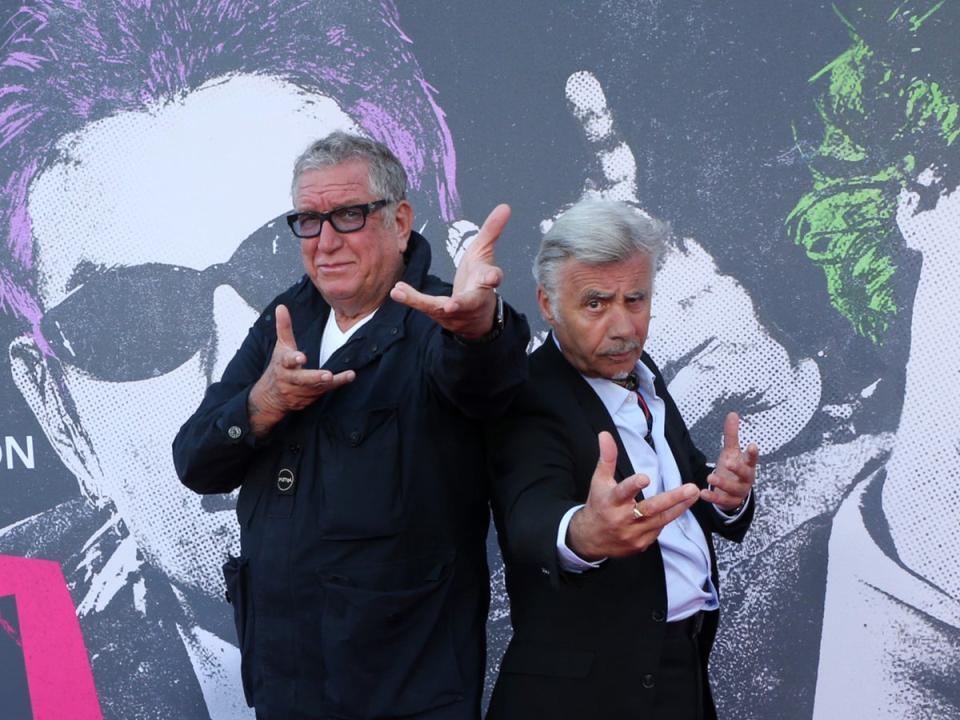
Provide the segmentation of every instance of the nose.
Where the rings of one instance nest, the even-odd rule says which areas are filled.
[[[209,370],[208,382],[212,382],[220,379],[227,364],[239,348],[249,328],[258,317],[258,312],[245,302],[233,288],[227,285],[221,285],[215,289],[213,301],[214,341],[211,360],[208,364]]]
[[[629,311],[623,306],[619,304],[615,304],[608,314],[607,336],[611,339],[633,339],[635,334],[634,325],[631,319]]]
[[[341,236],[333,226],[329,219],[323,223],[320,234],[317,238],[317,252],[329,254],[339,248],[343,241]]]

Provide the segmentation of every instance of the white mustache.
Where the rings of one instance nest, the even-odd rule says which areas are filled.
[[[636,351],[641,349],[641,344],[636,341],[626,341],[605,349],[598,354],[604,356],[617,355],[626,353]]]

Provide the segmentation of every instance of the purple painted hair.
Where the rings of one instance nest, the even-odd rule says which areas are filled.
[[[401,29],[393,0],[96,0],[35,0],[24,3],[0,29],[0,227],[8,229],[0,248],[0,313],[14,317],[44,345],[38,327],[43,311],[36,296],[32,233],[26,205],[29,185],[37,174],[57,160],[54,148],[60,138],[92,122],[125,111],[135,111],[156,100],[178,97],[214,78],[230,74],[258,74],[281,78],[313,93],[328,95],[372,137],[388,145],[405,166],[419,214],[449,222],[459,214],[452,140],[442,112],[411,51],[411,43]]]

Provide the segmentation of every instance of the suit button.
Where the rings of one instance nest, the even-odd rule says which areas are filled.
[[[664,611],[660,609],[655,609],[652,613],[652,619],[656,622],[663,622],[666,616]]]
[[[349,435],[349,439],[351,446],[355,446],[359,445],[362,439],[362,432],[354,430]]]
[[[655,680],[653,674],[645,674],[642,678],[642,686],[647,689],[652,689],[655,685]]]
[[[228,437],[234,440],[239,439],[242,434],[242,429],[238,426],[234,425],[229,427],[227,431]]]
[[[374,344],[371,348],[371,352],[375,353],[377,352],[379,348],[377,344]]]

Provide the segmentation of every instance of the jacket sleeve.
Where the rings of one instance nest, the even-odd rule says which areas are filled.
[[[273,336],[264,330],[264,315],[250,329],[241,347],[227,366],[221,380],[208,388],[199,407],[181,428],[173,442],[174,465],[180,479],[186,486],[198,493],[222,493],[231,491],[240,485],[246,467],[257,450],[269,443],[269,439],[257,439],[250,430],[247,403],[250,390],[261,375],[268,362],[273,343]]]
[[[693,509],[704,528],[729,540],[740,543],[750,526],[753,518],[755,502],[755,493],[751,493],[747,506],[742,514],[733,523],[728,523],[716,507],[703,500],[699,500]],[[707,487],[707,478],[712,470],[711,466],[707,464],[705,456],[693,443],[686,425],[682,423],[683,431],[681,443],[694,474],[694,481],[701,489]],[[671,398],[668,403],[679,418],[679,413]]]
[[[531,336],[525,317],[504,303],[504,326],[501,334],[489,342],[477,344],[464,343],[446,331],[433,332],[426,349],[425,359],[429,380],[435,389],[467,417],[478,419],[497,417],[505,412],[528,376],[526,349]]]
[[[583,503],[582,481],[578,490],[577,476],[587,472],[569,440],[569,426],[563,417],[529,392],[524,392],[505,417],[489,424],[486,435],[491,472],[493,512],[502,549],[510,561],[539,568],[556,587],[562,574],[557,551],[557,535],[561,519],[570,508]]]

